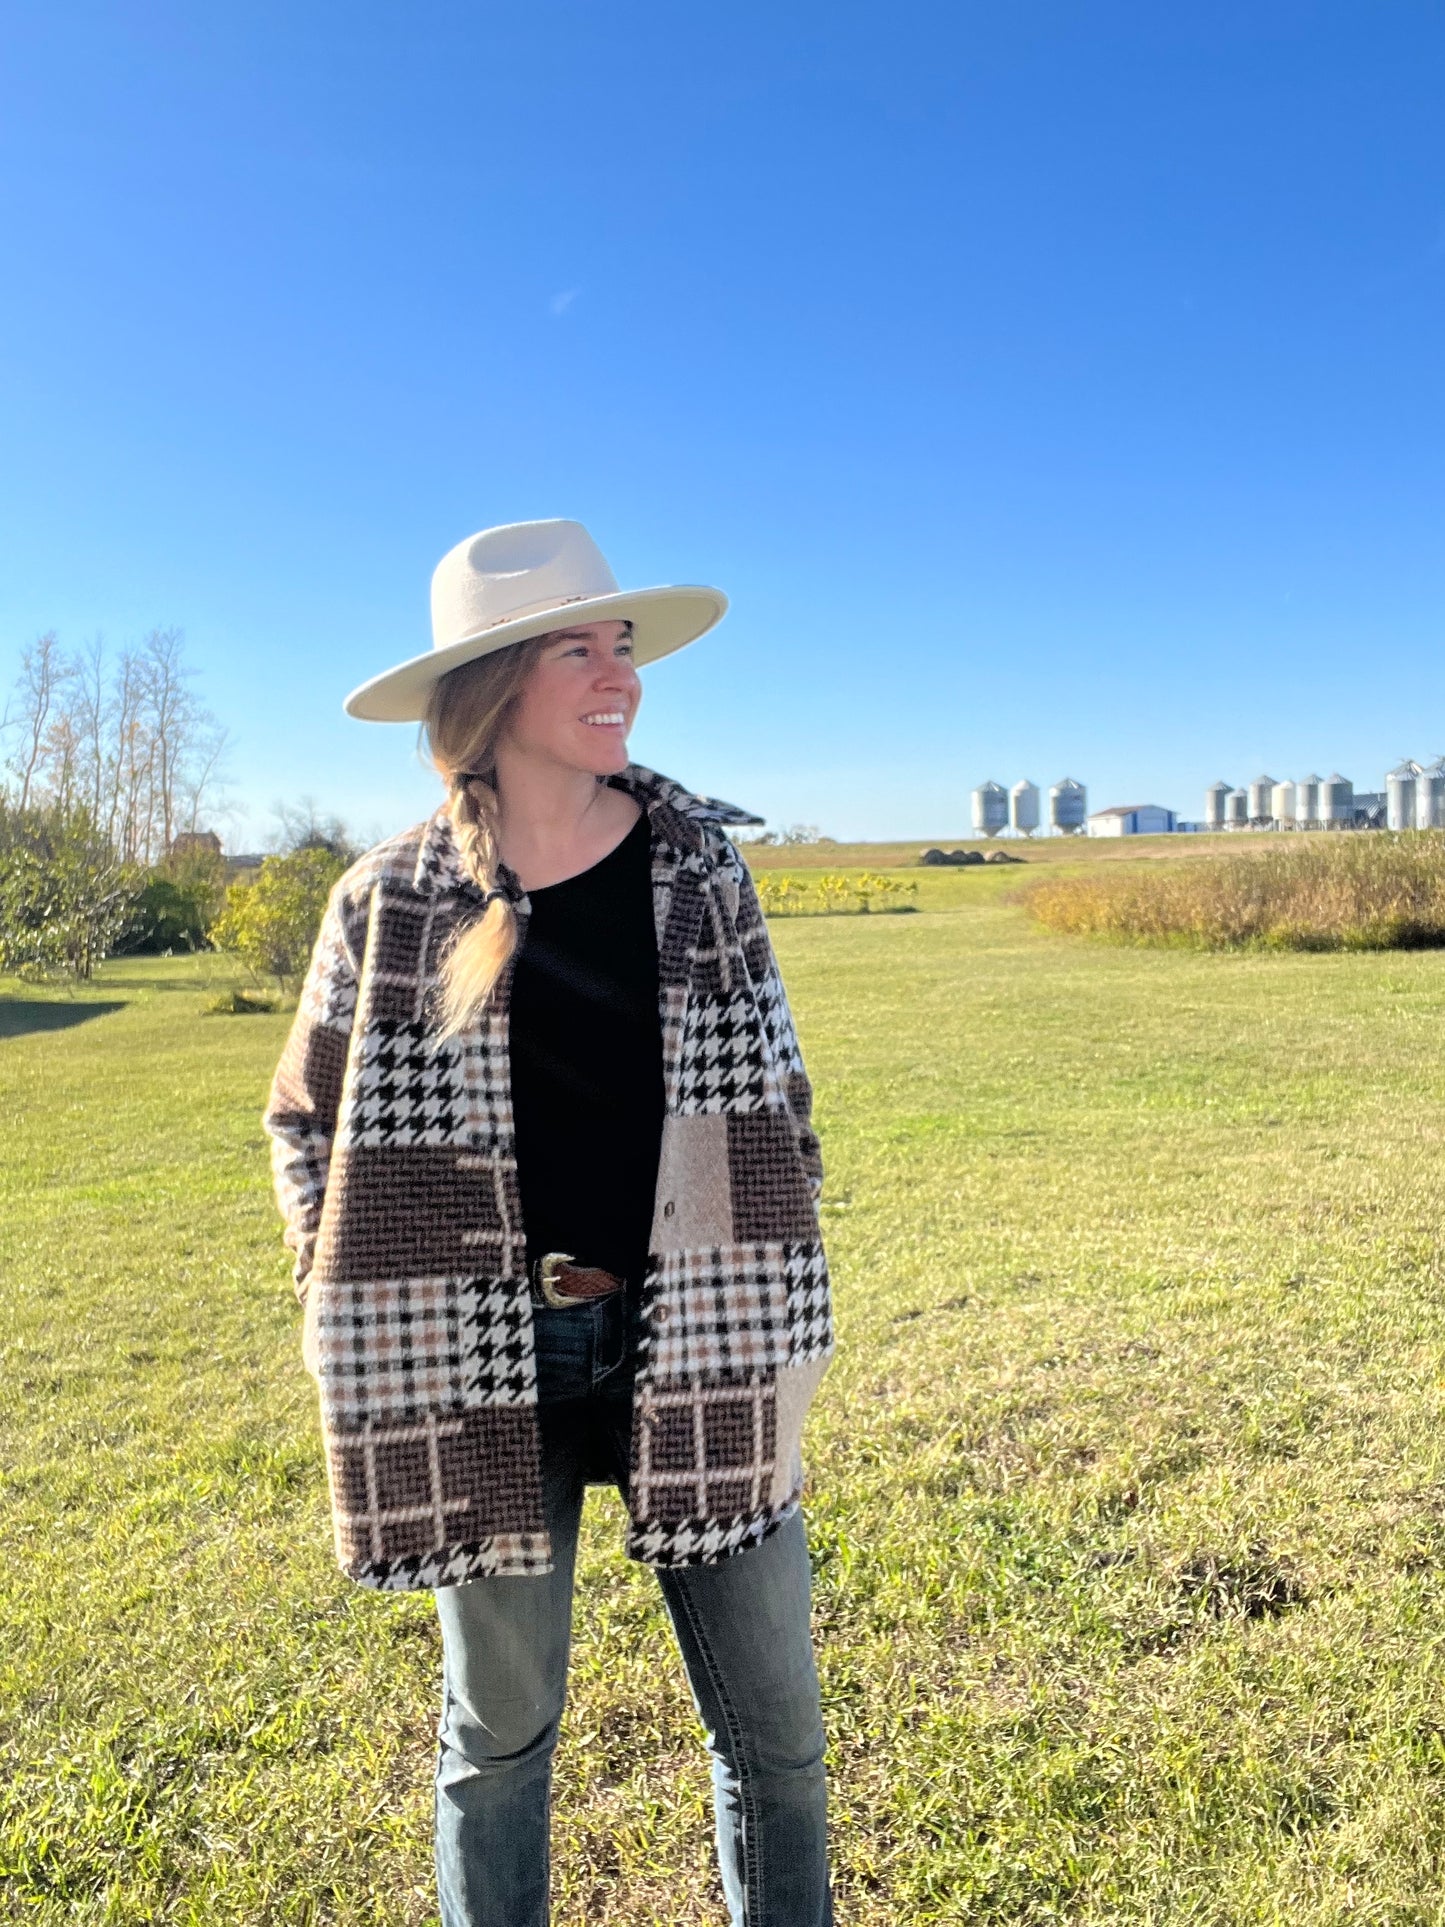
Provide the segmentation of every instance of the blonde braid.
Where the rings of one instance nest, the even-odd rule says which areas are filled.
[[[463,867],[485,896],[482,915],[462,929],[449,947],[442,966],[442,1022],[438,1035],[442,1041],[459,1035],[482,1008],[513,955],[517,938],[517,921],[511,904],[498,885],[498,800],[494,787],[480,774],[457,771],[451,784],[448,809]]]
[[[424,723],[432,761],[448,789],[447,811],[463,868],[484,895],[481,913],[456,934],[442,960],[439,1041],[456,1037],[478,1017],[515,951],[518,933],[515,911],[499,884],[499,803],[495,780],[496,743],[531,668],[551,638],[544,636],[495,652],[447,673],[433,690]]]

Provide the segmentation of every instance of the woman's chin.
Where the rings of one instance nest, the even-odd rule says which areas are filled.
[[[609,734],[602,736],[599,731],[599,740],[582,746],[579,753],[578,766],[600,776],[614,774],[625,768],[630,760],[625,736]]]

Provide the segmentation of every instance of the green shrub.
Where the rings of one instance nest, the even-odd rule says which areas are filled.
[[[1416,948],[1445,944],[1445,836],[1432,832],[1368,833],[1262,840],[1233,852],[1166,864],[1117,866],[1085,876],[1042,877],[1019,894],[1035,918],[1053,931],[1156,943],[1182,943],[1217,949],[1249,947],[1308,951]]]
[[[237,955],[256,975],[273,977],[283,989],[304,974],[331,889],[346,867],[343,858],[322,847],[299,849],[286,856],[267,856],[254,878],[235,883],[226,892],[225,907],[209,934],[216,947]]]
[[[88,811],[55,805],[21,810],[0,801],[0,971],[36,977],[65,974],[88,980],[95,965],[111,952],[128,921],[139,886],[139,872],[119,860],[109,839],[97,828]]]
[[[226,862],[218,851],[195,849],[165,859],[147,874],[126,926],[117,943],[117,950],[129,953],[154,954],[200,950],[209,946],[209,931],[222,911],[226,888]]]

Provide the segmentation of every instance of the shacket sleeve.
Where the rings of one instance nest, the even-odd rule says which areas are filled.
[[[275,1073],[262,1124],[271,1138],[271,1164],[277,1202],[284,1222],[284,1241],[295,1254],[293,1277],[298,1297],[304,1302],[324,1201],[337,1115],[356,1005],[357,960],[348,941],[340,885],[329,900],[304,981],[292,1027]]]
[[[735,926],[774,1058],[780,1067],[797,1133],[799,1148],[815,1203],[821,1196],[823,1173],[820,1141],[812,1122],[813,1094],[802,1056],[794,1022],[753,879],[747,865],[730,840],[725,840],[722,871],[730,897],[736,889]]]

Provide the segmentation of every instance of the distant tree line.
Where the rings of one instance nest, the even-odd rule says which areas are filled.
[[[832,843],[836,840],[827,836],[815,825],[798,823],[774,829],[764,828],[755,830],[743,829],[737,833],[737,840],[763,846],[803,846]]]

